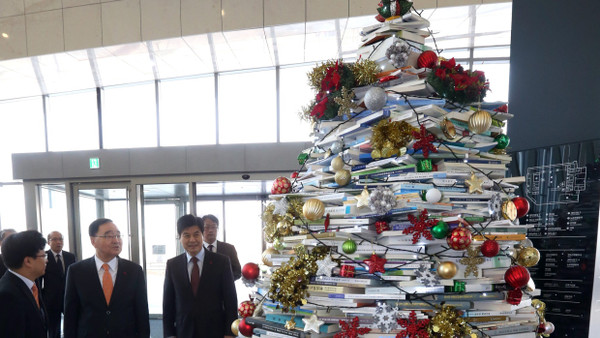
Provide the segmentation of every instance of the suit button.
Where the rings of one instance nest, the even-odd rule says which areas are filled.
[[[111,311],[106,311],[106,314],[109,315],[111,314]]]

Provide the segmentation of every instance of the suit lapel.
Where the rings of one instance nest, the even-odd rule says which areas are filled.
[[[173,270],[174,279],[180,281],[187,293],[189,298],[194,298],[192,289],[188,270],[187,265],[187,257],[186,253],[182,253],[174,262]]]
[[[40,288],[38,286],[38,298],[40,301],[40,306],[39,309],[32,292],[27,286],[20,278],[13,274],[9,272],[6,273],[10,275],[11,279],[12,277],[13,284],[17,286],[20,291],[24,294],[29,301],[30,305],[34,308],[40,317],[40,318],[45,324],[45,317],[42,311],[44,311],[44,307],[42,299],[41,292]]]
[[[102,303],[106,305],[104,294],[100,280],[98,271],[96,267],[95,258],[93,255],[92,257],[88,259],[86,263],[88,272],[87,273],[90,277],[90,288],[91,292],[97,294],[93,297],[97,298],[100,297]]]
[[[201,275],[200,282],[201,285],[204,285],[210,278],[210,276],[214,276],[214,270],[213,257],[217,254],[210,252],[207,250],[205,254],[204,259]]]

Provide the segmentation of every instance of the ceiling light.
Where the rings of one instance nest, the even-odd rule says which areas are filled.
[[[223,16],[225,16],[225,11],[226,10],[222,9],[221,14]]]
[[[2,34],[1,32],[1,36],[4,38],[9,38],[9,35],[7,33],[3,32]]]

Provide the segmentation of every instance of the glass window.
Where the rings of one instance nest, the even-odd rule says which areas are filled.
[[[43,105],[41,97],[0,102],[0,145],[0,181],[13,181],[12,164],[12,153],[45,152],[45,136],[43,112]]]
[[[154,185],[144,185],[144,231],[146,271],[148,291],[149,310],[151,314],[162,314],[163,287],[167,260],[176,256],[181,253],[176,227],[177,219],[187,213],[189,209],[189,191],[188,184],[158,184]]]
[[[17,184],[13,185],[4,185],[0,186],[0,229],[7,229],[11,228],[16,230],[18,232],[27,230],[26,222],[24,198],[24,190],[22,184]]]
[[[47,112],[48,147],[49,151],[62,151],[99,149],[99,137],[97,99],[96,90],[62,95],[52,95],[48,97]]]
[[[510,65],[508,60],[503,62],[494,62],[474,63],[473,68],[484,72],[490,84],[490,89],[487,93],[484,101],[489,102],[501,101],[505,102],[508,101],[509,81],[509,77]]]
[[[160,119],[160,146],[178,146],[216,144],[216,121],[214,81],[214,76],[200,78],[166,81],[160,82]]]
[[[301,112],[303,106],[308,106],[310,102],[316,95],[309,86],[308,81],[307,73],[313,69],[314,65],[307,65],[307,66],[284,68],[280,68],[280,142],[295,142],[310,141],[311,124],[306,121],[300,119]]]
[[[275,69],[264,70],[251,72],[220,74],[219,79],[219,117],[218,122],[219,144],[276,142],[276,94]]]
[[[63,249],[69,252],[70,245],[69,238],[67,213],[67,200],[64,185],[53,185],[52,184],[39,186],[40,205],[41,225],[41,230],[46,239],[50,232],[57,231],[61,233],[64,239],[63,244],[64,244]]]
[[[104,95],[102,113],[103,145],[105,149],[124,148],[153,147],[157,146],[155,84],[151,83],[139,84],[128,86],[108,87],[104,89]]]
[[[262,221],[261,218],[262,206],[261,201],[225,201],[225,209],[226,241],[235,246],[242,267],[247,263],[252,262],[257,264],[261,262],[261,257],[263,249]],[[241,279],[236,282],[236,288],[239,302],[249,292]]]

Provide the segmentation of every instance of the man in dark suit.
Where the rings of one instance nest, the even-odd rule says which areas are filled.
[[[7,229],[3,230],[0,230],[0,251],[1,249],[2,243],[5,239],[11,235],[16,233],[17,232],[13,229]],[[0,278],[4,275],[7,270],[7,269],[3,261],[3,257],[0,253]]]
[[[96,250],[96,254],[91,258],[72,264],[67,272],[64,318],[65,338],[103,337],[126,338],[146,338],[150,337],[149,318],[146,284],[143,271],[139,265],[127,260],[118,257],[122,249],[122,241],[120,232],[111,219],[102,218],[90,223],[89,232],[92,244]]]
[[[231,323],[237,319],[237,300],[233,277],[228,257],[207,251],[203,247],[203,234],[204,228],[202,219],[191,215],[184,215],[177,222],[177,231],[185,253],[168,260],[165,276],[163,302],[163,325],[164,337],[191,338],[212,338],[233,337],[231,330]]]
[[[230,259],[232,271],[234,276],[234,280],[238,280],[241,276],[241,266],[234,246],[225,242],[217,241],[217,236],[219,224],[218,218],[211,214],[209,214],[202,217],[204,224],[204,247],[213,252],[228,256]]]
[[[35,280],[44,274],[46,263],[46,256],[44,249],[46,242],[42,235],[38,231],[30,230],[12,235],[4,241],[2,248],[5,263],[9,270],[0,280],[0,337],[41,338],[47,338],[46,314],[44,304],[42,300]]]
[[[49,338],[61,338],[61,315],[64,309],[64,294],[66,277],[66,272],[71,264],[75,263],[76,259],[74,254],[62,250],[64,238],[61,233],[57,231],[53,231],[48,236],[48,242],[50,246],[50,250],[46,251],[48,257],[45,275],[41,278],[40,283],[42,287],[42,295],[48,314],[48,318]]]

